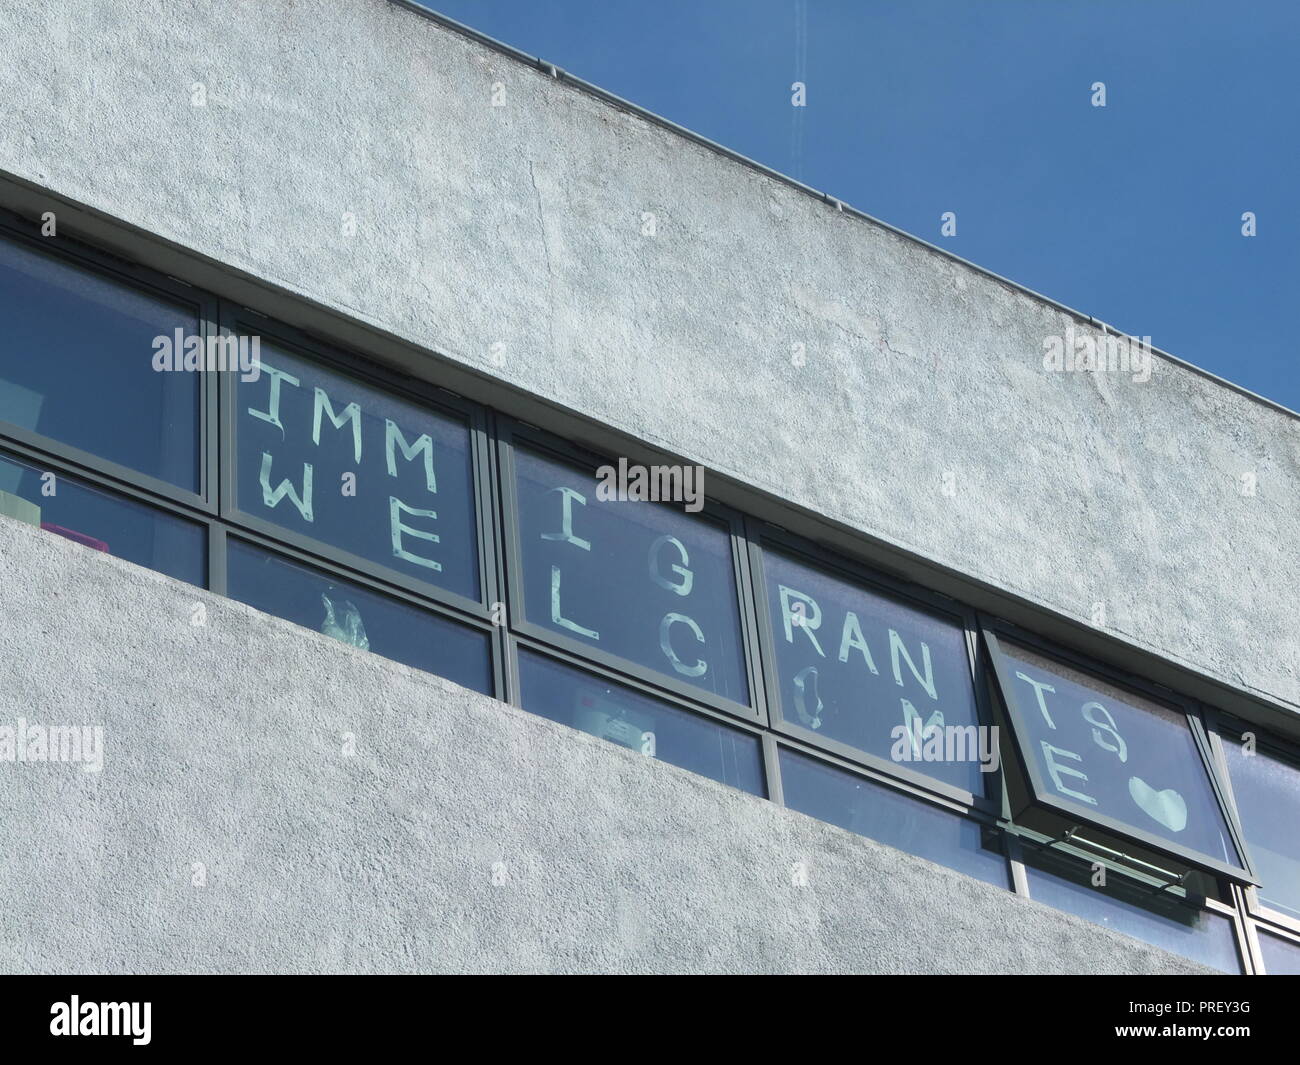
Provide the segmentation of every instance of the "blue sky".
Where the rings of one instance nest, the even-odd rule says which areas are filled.
[[[1129,333],[1275,401],[1300,411],[1300,354],[1289,332],[1300,280],[1300,5],[1292,0],[961,0],[431,0],[426,6],[549,62],[909,232]],[[791,107],[791,82],[807,83],[807,108]],[[957,235],[940,235],[940,215],[956,211]],[[1092,83],[1105,82],[1107,107],[1091,106]],[[1241,216],[1255,212],[1258,235],[1243,237]]]

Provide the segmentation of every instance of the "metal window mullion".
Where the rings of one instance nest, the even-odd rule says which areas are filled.
[[[229,598],[227,589],[228,585],[227,544],[226,527],[218,521],[209,521],[207,525],[208,555],[208,590],[223,597]]]
[[[1024,859],[1024,843],[1018,835],[1004,830],[1002,834],[1011,874],[1011,890],[1016,894],[1026,898],[1031,898],[1026,866]]]
[[[757,711],[759,723],[766,727],[770,725],[768,690],[764,670],[764,660],[761,642],[759,616],[762,606],[759,587],[751,566],[748,533],[749,518],[739,513],[731,525],[730,542],[739,612],[742,646],[750,692],[750,704]]]
[[[769,800],[779,806],[786,806],[780,767],[780,747],[774,734],[765,727],[762,734],[762,749],[765,778]]]
[[[1233,884],[1234,912],[1233,918],[1235,937],[1244,972],[1248,975],[1264,975],[1266,970],[1261,947],[1259,943],[1257,926],[1246,913],[1244,893],[1239,886]]]
[[[485,566],[483,579],[484,600],[488,608],[493,629],[491,643],[495,698],[508,704],[517,705],[519,686],[510,646],[504,532],[496,415],[493,409],[484,407],[480,445],[476,461],[482,477],[482,508],[479,513],[480,539],[486,559],[490,560],[490,570]]]

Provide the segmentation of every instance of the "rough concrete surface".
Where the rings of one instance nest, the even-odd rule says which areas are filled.
[[[1241,688],[1300,705],[1300,521],[1300,421],[1165,360],[1146,384],[1122,374],[1052,374],[1043,369],[1044,337],[1063,334],[1073,320],[1061,311],[871,223],[853,219],[800,192],[382,0],[68,0],[7,0],[0,8],[0,169],[343,312],[734,478],[1079,620],[1103,603],[1108,628],[1129,642]],[[1257,495],[1241,494],[1244,473],[1256,475]],[[355,213],[359,232],[343,236],[344,213]],[[194,84],[205,86],[206,107],[191,106]],[[806,365],[792,365],[792,345],[805,345]],[[949,471],[957,494],[941,491]]]
[[[359,650],[8,519],[0,520],[0,723],[103,725],[106,757],[98,775],[71,764],[0,764],[0,972],[494,971],[731,972],[1194,973],[1199,966],[1129,938]],[[799,860],[809,867],[808,887],[793,887],[790,869]],[[206,606],[206,625],[192,623],[199,602]],[[344,755],[345,732],[355,736],[355,754]]]

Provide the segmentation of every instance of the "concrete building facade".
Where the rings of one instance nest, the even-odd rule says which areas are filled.
[[[1286,827],[1299,803],[1300,423],[1295,415],[1157,351],[1105,364],[1127,337],[621,103],[549,66],[391,0],[200,3],[11,0],[0,11],[0,302],[12,327],[0,350],[0,830],[0,951],[7,971],[1293,972],[1300,970],[1300,847]],[[676,471],[677,504],[606,498],[601,487],[655,467]],[[1101,369],[1051,361],[1052,343],[1101,355]]]

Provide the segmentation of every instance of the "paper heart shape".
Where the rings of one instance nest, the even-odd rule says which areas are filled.
[[[1129,779],[1128,785],[1130,794],[1137,806],[1153,819],[1175,833],[1182,831],[1187,825],[1187,809],[1185,801],[1177,791],[1171,788],[1157,791],[1139,777],[1134,776]]]

